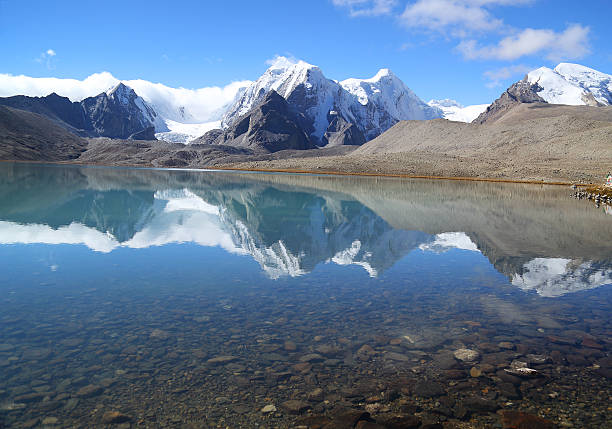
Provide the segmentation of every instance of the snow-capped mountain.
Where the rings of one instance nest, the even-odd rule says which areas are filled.
[[[568,63],[560,63],[554,70],[546,67],[539,68],[528,73],[527,78],[532,85],[536,83],[543,89],[537,93],[547,102],[553,104],[580,105],[612,105],[612,76],[581,65]]]
[[[452,121],[461,122],[471,122],[479,116],[491,104],[483,104],[464,106],[452,99],[443,99],[441,100],[430,100],[428,103],[429,106],[436,107],[442,110],[444,118]]]
[[[185,143],[203,134],[210,129],[218,127],[220,119],[234,99],[252,82],[246,81],[233,82],[223,87],[205,87],[196,89],[176,88],[140,79],[132,80],[121,80],[114,77],[110,72],[95,73],[82,80],[53,78],[36,78],[20,75],[0,74],[0,97],[8,97],[19,95],[34,97],[44,97],[53,93],[68,98],[73,102],[80,102],[87,98],[97,96],[103,93],[109,94],[120,83],[134,90],[139,97],[157,114],[155,125],[158,138]]]
[[[273,90],[285,98],[290,105],[305,116],[307,123],[302,124],[309,134],[322,145],[327,144],[325,136],[334,118],[340,115],[344,121],[356,125],[368,140],[374,138],[401,120],[418,119],[431,119],[442,116],[442,112],[438,109],[429,106],[421,100],[393,74],[387,69],[380,70],[372,79],[348,79],[340,83],[326,78],[320,68],[302,61],[293,61],[280,56],[261,77],[249,86],[223,116],[222,126],[226,127],[262,101],[266,94]]]
[[[144,129],[152,125],[156,131],[162,131],[167,130],[166,124],[162,117],[158,115],[154,108],[141,97],[130,87],[120,82],[110,90],[105,93],[109,103],[120,106],[131,116],[141,124],[141,128]],[[100,94],[97,98],[104,95]],[[87,102],[83,105],[87,106]]]
[[[381,69],[375,76],[369,79],[349,79],[339,82],[341,86],[352,95],[359,104],[352,103],[350,107],[358,125],[362,126],[367,140],[374,138],[394,125],[401,120],[427,120],[441,117],[442,113],[438,108],[427,105],[395,75],[388,69]]]

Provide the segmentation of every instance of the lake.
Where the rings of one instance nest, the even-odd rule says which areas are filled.
[[[545,419],[566,428],[612,428],[612,324],[612,217],[602,208],[570,198],[570,188],[532,185],[303,175],[109,168],[0,163],[0,427],[172,427],[215,428],[352,427],[370,413],[370,427],[514,427],[511,420],[523,418],[547,428]],[[403,426],[392,426],[391,419],[404,419]]]

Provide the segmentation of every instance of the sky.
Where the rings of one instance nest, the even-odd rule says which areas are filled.
[[[553,67],[561,61],[578,63],[612,74],[612,2],[608,0],[577,1],[573,0],[356,0],[266,1],[238,0],[217,1],[65,0],[0,0],[0,74],[83,79],[92,74],[107,71],[119,79],[141,79],[183,88],[224,87],[232,82],[255,79],[264,72],[270,59],[280,55],[296,58],[319,66],[329,79],[370,78],[381,68],[389,68],[424,100],[453,98],[466,105],[492,102],[506,88],[530,70],[543,66]]]

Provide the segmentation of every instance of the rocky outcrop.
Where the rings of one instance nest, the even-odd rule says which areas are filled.
[[[542,90],[538,83],[530,83],[526,77],[522,80],[515,83],[511,86],[481,114],[472,123],[483,124],[489,122],[494,122],[515,106],[522,103],[547,103],[544,99],[537,94]]]
[[[155,133],[155,128],[152,126],[150,126],[146,128],[129,136],[128,139],[133,140],[145,140],[149,141],[152,140],[156,140]]]
[[[193,142],[248,148],[266,152],[275,152],[288,149],[301,150],[316,147],[301,126],[303,119],[300,114],[290,107],[286,100],[273,90],[265,96],[261,103],[235,121],[225,131],[213,130]]]
[[[338,112],[333,111],[328,115],[329,125],[322,139],[325,146],[357,145],[361,145],[366,142],[366,138],[360,129],[353,123],[351,123],[344,119]]]
[[[202,136],[196,139],[191,142],[191,145],[198,144],[215,144],[215,142],[218,138],[222,136],[224,132],[223,131],[222,129],[214,129],[207,132]]]
[[[87,98],[79,102],[72,102],[67,98],[53,93],[45,97],[30,97],[21,95],[12,97],[0,98],[0,105],[11,107],[43,115],[49,118],[68,131],[83,137],[106,137],[122,139],[128,138],[154,140],[156,136],[147,129],[154,127],[157,116],[156,112],[130,88],[120,82],[112,91]]]
[[[42,115],[8,107],[0,106],[0,160],[55,161],[77,159],[87,146],[87,141],[69,132],[50,119]]]

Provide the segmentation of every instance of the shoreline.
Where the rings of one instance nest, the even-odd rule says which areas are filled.
[[[537,185],[570,186],[574,185],[581,187],[595,186],[591,183],[576,183],[560,181],[553,181],[549,182],[545,181],[497,178],[473,177],[425,175],[415,175],[399,173],[382,173],[360,172],[325,171],[305,170],[282,169],[247,168],[235,167],[208,167],[207,170],[217,170],[250,172],[273,173],[303,174],[326,175],[369,177],[402,178],[407,179],[440,180],[466,181],[498,183],[530,184]]]
[[[397,173],[369,172],[349,172],[326,170],[291,169],[269,168],[254,168],[223,166],[211,166],[195,168],[193,167],[161,167],[150,164],[145,165],[129,164],[124,165],[100,163],[90,163],[66,161],[43,161],[21,160],[10,160],[0,159],[0,163],[22,163],[37,164],[60,165],[71,165],[89,167],[124,168],[165,170],[188,171],[216,171],[264,173],[278,173],[304,175],[344,176],[365,177],[373,177],[430,180],[442,180],[518,184],[585,187],[598,186],[593,183],[577,183],[565,181],[526,180],[520,179],[456,176],[420,175]]]

